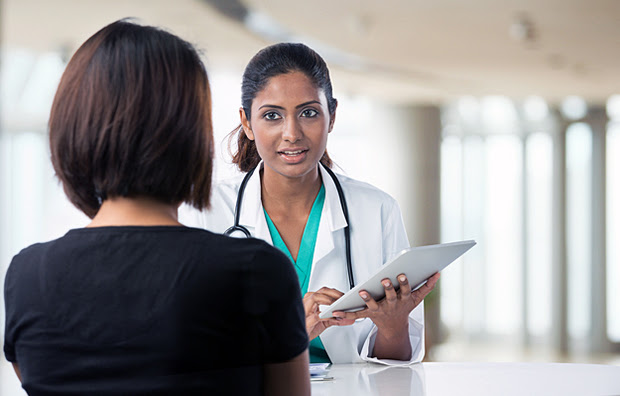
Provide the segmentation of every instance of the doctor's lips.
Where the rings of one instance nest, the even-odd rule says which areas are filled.
[[[286,148],[288,149],[279,150],[278,153],[281,154],[292,156],[301,154],[302,153],[308,151],[308,149],[296,148],[290,148],[292,149]]]
[[[308,149],[283,149],[285,150],[281,150],[277,151],[278,154],[290,162],[295,162],[304,158],[305,158],[305,153],[308,152]]]

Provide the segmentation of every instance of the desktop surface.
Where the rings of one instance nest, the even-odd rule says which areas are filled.
[[[417,396],[472,395],[481,396],[494,395],[560,395],[564,396],[577,395],[620,395],[620,366],[566,363],[437,363],[433,362],[401,367],[391,367],[373,364],[332,365],[329,372],[330,381],[312,381],[312,396],[345,395],[413,395]]]

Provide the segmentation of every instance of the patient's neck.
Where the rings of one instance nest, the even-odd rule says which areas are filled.
[[[178,204],[169,204],[147,197],[134,197],[130,198],[122,197],[115,197],[104,200],[98,212],[87,227],[118,226],[128,226],[132,225],[141,226],[172,225],[181,225],[178,221]]]

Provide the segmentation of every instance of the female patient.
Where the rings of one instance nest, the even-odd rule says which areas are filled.
[[[5,280],[6,322],[5,352],[28,394],[237,394],[309,394],[307,336],[297,277],[286,256],[260,240],[240,240],[182,226],[177,219],[177,208],[184,201],[201,210],[209,205],[212,165],[212,131],[209,81],[203,65],[192,45],[157,28],[121,21],[108,25],[85,42],[69,62],[55,97],[49,123],[51,155],[54,168],[70,201],[93,220],[85,228],[71,230],[60,239],[27,247],[13,259]]]

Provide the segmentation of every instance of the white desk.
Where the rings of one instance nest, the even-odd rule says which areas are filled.
[[[405,367],[390,367],[372,364],[344,365],[332,365],[329,374],[334,380],[321,382],[312,382],[312,396],[345,395],[379,395],[392,396],[415,395],[434,396],[457,395],[495,396],[552,395],[571,396],[620,395],[620,366],[558,363],[424,363]]]

